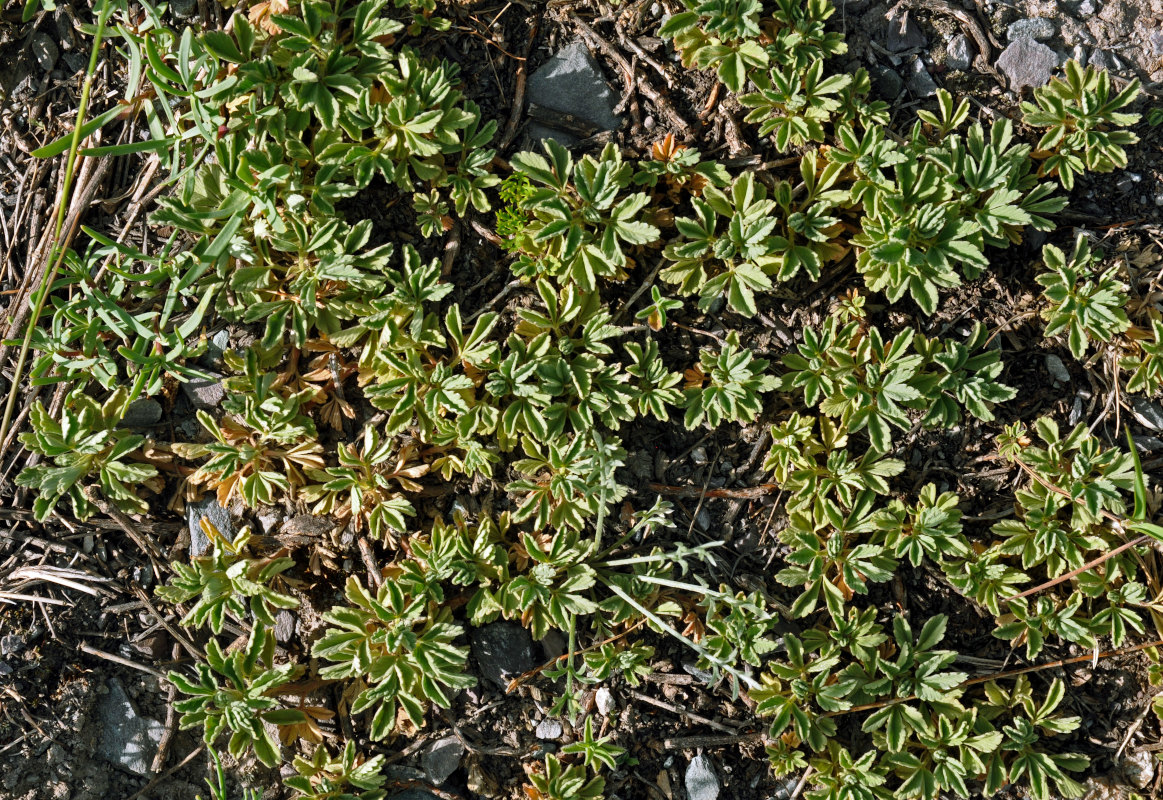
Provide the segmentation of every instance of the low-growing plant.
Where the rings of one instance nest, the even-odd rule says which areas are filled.
[[[1045,288],[1043,294],[1049,305],[1041,312],[1047,324],[1043,335],[1050,337],[1064,332],[1072,355],[1077,359],[1082,359],[1090,341],[1109,342],[1114,335],[1126,331],[1130,324],[1125,311],[1128,300],[1125,285],[1116,278],[1117,266],[1098,272],[1094,266],[1101,258],[1092,254],[1088,240],[1084,234],[1079,234],[1069,257],[1053,244],[1043,247],[1043,259],[1050,271],[1037,275],[1036,280]]]
[[[177,561],[170,564],[175,574],[168,584],[157,587],[156,594],[166,602],[181,603],[198,598],[179,624],[189,626],[200,626],[206,623],[214,634],[221,633],[227,613],[241,623],[253,618],[255,626],[273,626],[275,609],[297,608],[299,601],[268,586],[270,581],[293,566],[294,560],[284,555],[256,558],[249,555],[250,529],[244,528],[238,532],[232,541],[223,536],[211,523],[204,519],[200,523],[203,531],[213,546],[212,554],[194,558],[190,566]]]
[[[66,396],[59,421],[52,418],[39,400],[34,401],[29,416],[31,431],[20,434],[20,440],[30,451],[49,458],[52,462],[26,467],[16,478],[17,485],[38,490],[32,509],[37,520],[43,522],[63,498],[68,497],[76,519],[87,520],[98,508],[86,493],[86,481],[94,480],[93,488],[110,503],[124,512],[145,513],[149,506],[138,493],[138,487],[147,486],[159,475],[156,468],[145,460],[133,460],[132,455],[145,444],[146,439],[119,426],[131,398],[128,388],[123,386],[116,390],[102,403],[76,389]]]
[[[386,795],[382,788],[387,778],[382,773],[385,757],[381,754],[365,760],[356,753],[354,742],[348,741],[340,755],[332,758],[325,746],[319,744],[310,760],[297,755],[292,764],[297,774],[284,780],[284,785],[298,793],[297,800],[382,800]]]
[[[700,352],[700,362],[686,372],[684,394],[686,409],[683,421],[689,430],[704,423],[713,427],[725,421],[752,422],[761,411],[762,395],[778,387],[778,379],[764,373],[770,363],[765,359],[756,358],[750,350],[741,347],[737,337],[732,332],[717,354],[705,349]]]
[[[1140,115],[1122,110],[1133,104],[1140,91],[1139,79],[1133,79],[1120,91],[1112,95],[1110,76],[1106,70],[1082,65],[1072,58],[1063,65],[1064,79],[1052,78],[1047,85],[1034,90],[1034,101],[1021,103],[1024,123],[1047,130],[1037,145],[1035,156],[1044,159],[1039,174],[1056,176],[1067,190],[1072,190],[1075,176],[1084,172],[1109,172],[1127,165],[1126,147],[1139,141],[1136,133],[1124,129],[1139,122]]]
[[[248,750],[253,752],[263,764],[273,768],[279,763],[281,747],[265,723],[275,726],[296,724],[306,719],[302,710],[282,708],[279,701],[269,693],[293,680],[303,669],[295,664],[274,665],[275,639],[270,629],[256,624],[245,647],[229,654],[223,652],[216,640],[211,639],[206,646],[206,661],[194,664],[198,679],[192,681],[174,670],[168,674],[168,680],[189,698],[177,701],[174,708],[181,714],[179,725],[181,729],[203,727],[203,740],[211,748],[226,729],[231,732],[228,748],[232,756],[239,758]]]

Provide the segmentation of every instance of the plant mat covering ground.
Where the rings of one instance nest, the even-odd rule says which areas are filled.
[[[964,73],[930,65],[945,92],[885,93],[862,69],[890,52],[884,6],[817,2],[264,2],[5,6],[1,23],[3,286],[7,312],[0,364],[13,404],[0,437],[0,797],[194,797],[225,774],[221,796],[355,797],[1112,797],[1158,793],[1161,603],[1155,475],[1163,461],[1160,209],[1161,141],[1154,87],[1068,63],[1038,92],[1010,93],[989,59]],[[613,132],[525,104],[529,75],[574,39],[585,43],[613,89],[624,124]],[[1000,45],[1005,15],[919,2],[911,25]],[[529,139],[530,116],[583,140],[571,151]]]

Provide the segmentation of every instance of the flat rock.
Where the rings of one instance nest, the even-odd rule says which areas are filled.
[[[581,118],[606,131],[617,130],[622,120],[613,110],[617,102],[600,69],[581,39],[572,42],[553,56],[529,77],[527,90],[529,102]],[[578,142],[578,137],[532,122],[527,130],[533,139],[553,138],[568,146]]]
[[[904,81],[898,73],[890,68],[876,65],[872,70],[872,79],[874,87],[881,98],[892,101],[897,98],[904,87]]]
[[[908,79],[907,86],[914,96],[919,98],[935,96],[938,87],[921,60],[917,59],[913,62],[911,74]]]
[[[121,421],[122,427],[135,428],[145,427],[156,425],[161,419],[163,415],[163,409],[160,403],[150,398],[142,398],[130,403]]]
[[[443,785],[459,766],[461,760],[465,753],[465,747],[456,736],[449,736],[432,743],[424,752],[421,759],[421,763],[429,781],[436,785]]]
[[[42,33],[36,33],[30,43],[30,49],[38,65],[43,71],[48,72],[54,67],[59,57],[59,48],[49,35]]]
[[[164,725],[156,720],[139,716],[120,682],[113,676],[107,680],[108,693],[100,699],[97,709],[97,715],[101,729],[98,745],[99,754],[111,763],[118,764],[137,775],[148,775],[164,732]]]
[[[1142,397],[1137,397],[1132,400],[1131,409],[1133,416],[1143,425],[1155,431],[1163,431],[1163,408],[1159,404]]]
[[[1052,49],[1030,38],[1024,37],[1011,42],[998,58],[996,65],[1008,78],[1011,91],[1020,91],[1024,86],[1039,87],[1048,82],[1058,64],[1058,57]]]
[[[197,501],[188,503],[186,509],[188,526],[190,534],[190,557],[199,557],[210,552],[211,544],[208,538],[201,528],[200,521],[204,517],[226,538],[233,541],[234,537],[234,531],[230,513],[220,505],[214,496],[209,495]]]
[[[1048,371],[1054,379],[1062,383],[1069,383],[1071,379],[1070,373],[1061,358],[1055,354],[1050,353],[1045,356],[1045,364]]]
[[[1029,38],[1039,41],[1047,40],[1054,36],[1057,31],[1056,25],[1049,19],[1041,17],[1036,17],[1017,20],[1007,27],[1007,39],[1012,42],[1022,38]]]
[[[532,669],[535,665],[532,639],[528,631],[517,623],[510,621],[500,621],[470,630],[470,642],[472,653],[476,660],[483,678],[501,688],[505,688],[510,680]]]
[[[544,719],[536,727],[535,734],[538,739],[545,741],[557,741],[562,735],[564,730],[561,722],[554,719]]]
[[[225,397],[225,389],[220,382],[219,377],[215,375],[209,379],[199,378],[192,378],[180,385],[183,393],[194,407],[201,410],[209,410],[217,407]]]
[[[717,800],[721,786],[710,759],[704,755],[698,755],[690,761],[685,773],[684,782],[687,794],[690,800]]]
[[[912,19],[908,10],[904,10],[896,14],[888,14],[888,28],[886,40],[886,49],[891,52],[898,53],[926,46],[927,40],[918,23]]]
[[[975,50],[968,37],[963,34],[958,34],[949,41],[946,51],[946,65],[949,70],[963,71],[967,70],[972,66]]]

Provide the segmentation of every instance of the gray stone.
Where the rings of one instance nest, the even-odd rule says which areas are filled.
[[[1153,453],[1163,451],[1163,440],[1157,437],[1134,435],[1132,438],[1136,447],[1140,452],[1149,453]]]
[[[500,688],[505,688],[510,680],[532,669],[535,665],[532,640],[528,631],[517,623],[510,621],[500,621],[470,630],[470,643],[472,652],[480,669],[482,677]]]
[[[897,14],[889,14],[888,19],[888,30],[886,40],[886,49],[892,52],[898,53],[926,46],[927,40],[918,23],[912,19],[908,10],[904,10]]]
[[[544,719],[537,725],[535,733],[538,739],[545,741],[556,741],[563,735],[563,727],[560,721],[553,719]]]
[[[1061,358],[1055,354],[1047,354],[1045,357],[1045,364],[1048,371],[1054,379],[1062,383],[1070,383],[1071,376]]]
[[[212,375],[211,379],[193,378],[181,384],[181,389],[191,404],[197,409],[206,410],[214,409],[221,403],[225,396],[225,389],[219,380],[220,376]]]
[[[465,753],[465,747],[456,736],[449,736],[432,743],[425,751],[422,756],[421,762],[428,779],[433,785],[443,785],[458,768],[461,760]]]
[[[1081,44],[1074,44],[1069,53],[1069,58],[1077,61],[1080,66],[1085,67],[1088,62],[1086,50]]]
[[[171,0],[170,4],[170,8],[176,18],[183,20],[193,18],[197,13],[197,0]]]
[[[1152,33],[1149,38],[1150,45],[1152,54],[1158,56],[1163,56],[1163,29]]]
[[[190,557],[199,557],[207,553],[211,548],[210,541],[201,528],[200,521],[204,517],[225,537],[231,541],[235,538],[230,513],[220,505],[214,496],[208,495],[200,500],[187,504],[187,521],[190,534]]]
[[[1144,789],[1153,781],[1155,773],[1154,760],[1152,753],[1142,750],[1126,755],[1121,765],[1122,770],[1132,784],[1139,789]]]
[[[1023,37],[1009,44],[999,57],[996,63],[998,69],[1005,73],[1009,81],[1011,90],[1020,91],[1024,86],[1039,87],[1048,82],[1058,64],[1057,56],[1052,49],[1032,39]]]
[[[1163,431],[1163,409],[1156,403],[1141,397],[1137,397],[1132,400],[1131,407],[1132,414],[1141,424],[1155,431]]]
[[[1021,19],[1009,25],[1007,29],[1008,40],[1012,42],[1022,38],[1029,38],[1039,41],[1044,41],[1054,36],[1057,30],[1055,25],[1050,19],[1040,17]]]
[[[43,71],[48,72],[54,67],[59,57],[59,49],[56,43],[46,33],[36,33],[30,43],[30,49],[38,65]]]
[[[964,71],[971,67],[975,54],[975,50],[968,37],[963,34],[958,34],[951,39],[946,50],[946,65],[949,70]]]
[[[109,691],[100,699],[97,714],[101,728],[98,746],[99,754],[109,762],[117,764],[138,775],[146,775],[150,773],[151,766],[164,732],[164,727],[159,721],[138,716],[120,682],[113,676],[106,681]]]
[[[717,800],[721,786],[710,759],[705,755],[700,754],[690,761],[684,776],[684,783],[689,800]]]
[[[288,609],[282,609],[275,615],[274,635],[277,643],[284,645],[291,641],[297,628],[297,618],[295,614]]]
[[[1082,0],[1075,10],[1076,15],[1084,21],[1095,14],[1097,10],[1094,0]]]
[[[122,427],[133,428],[148,427],[156,424],[162,419],[163,411],[161,404],[151,398],[143,398],[130,403],[120,423]]]
[[[914,96],[920,98],[935,96],[938,87],[920,59],[913,61],[912,72],[907,82],[907,86]]]
[[[884,99],[892,101],[897,98],[904,87],[904,81],[897,72],[887,67],[878,66],[872,68],[872,79],[874,87],[879,95]]]
[[[1092,52],[1090,58],[1090,65],[1097,69],[1102,70],[1120,71],[1126,67],[1121,60],[1113,53],[1096,47]]]
[[[617,102],[600,69],[581,40],[575,40],[556,54],[531,75],[528,82],[528,95],[530,102],[558,111],[572,114],[608,131],[617,130],[622,120],[613,110]],[[529,132],[534,139],[553,138],[566,145],[576,144],[578,137],[535,123],[530,123]]]
[[[206,351],[199,360],[203,365],[212,368],[220,367],[224,362],[223,357],[230,343],[230,338],[228,330],[219,330],[211,335],[207,342],[207,347]]]

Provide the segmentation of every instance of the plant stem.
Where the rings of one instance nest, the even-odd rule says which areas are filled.
[[[65,250],[59,246],[81,141],[81,131],[84,124],[106,23],[114,8],[107,0],[103,0],[99,10],[93,45],[80,99],[71,143],[66,162],[65,175],[56,217],[54,236],[58,245],[51,269],[45,276],[37,290],[35,306],[29,318],[15,367],[2,421],[0,421],[0,442],[4,441],[10,427],[21,378],[25,366],[33,332],[38,324],[50,289],[56,278],[65,256]]]

